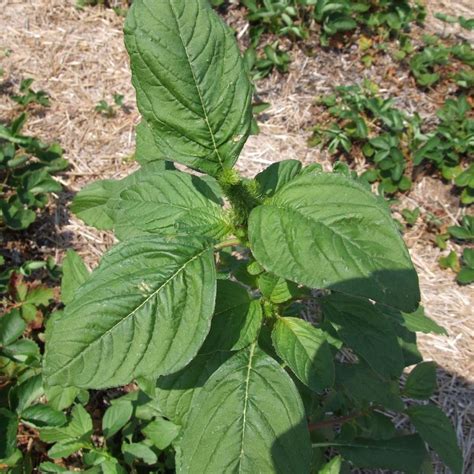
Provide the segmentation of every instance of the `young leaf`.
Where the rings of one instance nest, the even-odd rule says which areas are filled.
[[[327,463],[320,469],[318,470],[318,474],[340,474],[341,470],[342,463],[342,459],[341,456],[336,456]]]
[[[425,315],[424,308],[420,306],[415,312],[410,313],[406,313],[402,312],[398,315],[396,317],[404,327],[413,332],[431,333],[438,334],[446,335],[447,331],[442,327],[437,324],[434,320]],[[390,312],[386,312],[387,315],[394,315]]]
[[[15,409],[18,414],[22,412],[40,398],[44,393],[41,374],[30,377],[19,384],[18,384],[11,389],[9,393],[10,403],[11,407]]]
[[[325,336],[324,332],[305,321],[297,318],[284,317],[278,319],[273,329],[272,336],[273,344],[278,355],[292,370],[295,374],[303,383],[316,392],[320,392],[334,384],[334,366],[333,357]]]
[[[85,443],[81,441],[63,441],[55,444],[48,452],[48,456],[53,459],[57,459],[66,458],[82,449],[85,445]]]
[[[93,430],[92,420],[90,416],[82,405],[75,405],[71,411],[72,418],[65,426],[40,428],[40,439],[45,442],[49,443],[62,442],[83,442],[89,438]]]
[[[14,309],[9,312],[5,314],[0,317],[0,346],[6,346],[12,343],[20,337],[23,333],[26,328],[26,324],[20,314],[19,309]]]
[[[301,162],[297,160],[284,160],[273,164],[272,164],[263,171],[256,175],[255,179],[259,186],[259,191],[262,196],[269,197],[275,194],[280,188],[293,179],[299,174],[302,168]]]
[[[128,384],[134,377],[153,374],[157,376],[181,369],[194,357],[209,331],[215,300],[216,280],[213,250],[206,244],[196,239],[164,239],[153,236],[137,238],[118,245],[107,253],[99,266],[76,294],[75,300],[67,307],[62,317],[52,321],[52,325],[48,334],[47,349],[44,365],[44,374],[50,385],[73,386],[87,388],[101,388]]]
[[[139,459],[143,460],[147,464],[154,464],[158,461],[157,456],[153,450],[149,447],[143,443],[125,443],[125,441],[122,445],[122,450],[125,459],[129,464],[133,464],[134,459]]]
[[[290,378],[276,362],[253,345],[236,354],[217,370],[207,382],[193,405],[188,423],[180,444],[181,452],[181,472],[293,472],[304,473],[310,471],[311,450],[302,402],[296,388]]]
[[[249,222],[249,235],[252,251],[256,259],[266,270],[284,278],[313,288],[328,288],[357,296],[363,296],[406,311],[416,310],[420,297],[417,276],[404,243],[384,203],[355,181],[340,174],[320,174],[301,175],[285,185],[263,205],[257,207],[251,212]]]
[[[436,370],[436,366],[434,362],[422,362],[413,369],[408,376],[405,384],[404,395],[410,398],[421,399],[428,399],[436,389],[437,385]]]
[[[73,250],[69,249],[63,262],[63,276],[61,282],[61,298],[64,304],[69,304],[74,299],[74,295],[77,289],[85,282],[89,275],[89,272],[80,256]]]
[[[454,474],[462,474],[463,468],[463,459],[462,454],[457,444],[456,435],[450,422],[444,413],[437,407],[433,405],[421,405],[419,406],[413,406],[407,409],[407,413],[420,436],[435,450],[446,465],[452,470]]]
[[[146,164],[143,167],[122,180],[114,180],[108,179],[94,182],[86,186],[75,196],[71,206],[71,211],[88,225],[92,226],[100,230],[109,230],[113,228],[114,221],[109,202],[118,196],[120,192],[128,186],[138,183],[143,178],[148,176],[152,173],[165,171],[165,161],[154,161]]]
[[[5,408],[0,408],[0,460],[6,459],[12,455],[16,448],[16,440],[18,425],[18,419],[16,415]]]
[[[282,278],[270,273],[264,272],[258,276],[258,286],[263,296],[272,302],[278,304],[284,303],[292,298],[296,292],[297,287],[293,282],[289,282]]]
[[[116,401],[106,410],[102,421],[102,427],[105,438],[109,438],[119,431],[129,421],[132,416],[133,412],[133,406],[132,402],[128,401]]]
[[[47,426],[61,426],[65,424],[67,420],[64,414],[60,411],[56,410],[51,407],[47,405],[40,404],[36,404],[27,408],[21,413],[21,417],[23,421],[29,423],[35,427],[39,428]]]
[[[389,320],[379,311],[377,307],[367,300],[337,294],[322,298],[321,302],[325,319],[335,328],[340,339],[352,349],[358,355],[363,358],[372,369],[384,377],[400,376],[404,367],[404,360],[396,334]]]
[[[51,386],[45,385],[44,388],[46,397],[48,401],[48,405],[57,410],[63,410],[70,407],[81,390],[75,387],[71,387]]]
[[[132,81],[137,93],[137,106],[151,129],[162,158],[173,160],[213,175],[232,167],[249,135],[252,117],[251,106],[252,90],[232,31],[228,28],[211,8],[207,0],[163,0],[159,4],[152,0],[139,0],[134,2],[128,14],[125,26],[125,41],[131,59]]]
[[[158,419],[148,424],[142,431],[144,435],[152,441],[153,445],[162,450],[168,447],[177,437],[181,428],[168,420],[162,419]]]
[[[380,468],[398,471],[418,472],[424,460],[426,453],[423,442],[418,435],[411,435],[395,437],[389,440],[356,439],[352,441],[339,441],[328,443],[330,445],[335,447],[342,455],[346,459],[353,463],[355,466],[363,468]]]
[[[211,329],[207,338],[199,353],[203,354],[218,351],[232,351],[239,350],[249,345],[256,340],[260,329],[263,317],[261,306],[259,301],[251,299],[247,290],[240,285],[231,281],[225,280],[218,280],[217,285],[216,307],[212,322]]]
[[[198,177],[176,171],[166,171],[159,173],[155,173],[126,188],[120,192],[119,197],[113,200],[115,232],[120,241],[140,235],[151,234],[176,234],[181,231],[193,235],[206,235],[216,238],[223,236],[229,231],[220,206],[207,197],[212,193],[206,182]]]

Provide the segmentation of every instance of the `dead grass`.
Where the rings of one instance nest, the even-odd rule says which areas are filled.
[[[109,235],[86,227],[78,220],[68,214],[66,206],[71,194],[92,180],[126,175],[136,166],[130,159],[134,149],[134,126],[140,121],[135,106],[127,58],[122,38],[122,19],[109,10],[90,8],[80,12],[74,8],[74,0],[39,0],[17,1],[8,0],[0,3],[2,14],[0,38],[0,62],[4,70],[5,86],[18,85],[21,79],[31,77],[35,79],[34,87],[46,90],[51,96],[52,107],[43,114],[38,112],[29,119],[28,130],[45,139],[59,141],[65,149],[72,169],[61,178],[69,191],[59,196],[49,239],[55,244],[57,257],[66,247],[73,246],[92,267],[114,239]],[[386,57],[378,57],[373,67],[364,70],[352,49],[338,53],[320,51],[314,58],[295,50],[295,59],[287,76],[276,75],[259,84],[258,97],[273,104],[263,117],[260,135],[249,139],[239,163],[242,172],[250,176],[272,162],[295,157],[308,163],[318,161],[329,167],[329,156],[307,146],[310,125],[315,122],[314,97],[330,90],[334,85],[358,82],[365,76],[382,86],[381,92],[396,96],[399,105],[409,111],[418,111],[425,116],[434,112],[444,98],[438,94],[420,94],[405,70],[395,71]],[[474,447],[474,385],[474,324],[472,314],[474,295],[472,287],[460,287],[453,282],[454,274],[440,269],[437,263],[439,252],[428,242],[422,225],[417,225],[406,235],[413,259],[419,272],[424,304],[428,314],[449,331],[449,337],[420,335],[420,344],[426,359],[436,361],[439,366],[439,390],[435,400],[453,420],[465,457],[465,472],[472,472]],[[434,187],[431,178],[423,178],[406,200],[409,207],[419,206],[423,209],[440,214],[450,223],[454,223],[459,214],[445,203],[446,190],[437,180]],[[111,102],[114,92],[122,93],[131,112],[120,111],[116,117],[108,119],[95,112],[94,107],[101,98]],[[430,11],[462,12],[467,16],[473,16],[472,3],[465,0],[461,2],[434,1],[429,3]],[[13,102],[4,94],[0,99],[0,119],[5,120],[12,118]],[[430,20],[430,28],[440,31],[440,21]],[[446,472],[441,464],[436,464],[436,472]]]

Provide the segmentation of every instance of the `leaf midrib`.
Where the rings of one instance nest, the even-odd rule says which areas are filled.
[[[224,168],[222,159],[219,152],[214,134],[210,124],[209,118],[206,107],[205,107],[203,95],[198,82],[194,69],[192,61],[191,61],[187,46],[184,41],[181,31],[181,27],[179,22],[177,13],[173,5],[173,0],[170,0],[170,8],[174,17],[177,28],[178,35],[180,39],[192,75],[195,86],[200,102],[204,115],[204,119],[208,129],[212,142],[214,150],[219,161],[219,164],[222,170]],[[198,10],[201,7],[197,6]]]
[[[243,458],[245,453],[244,448],[247,418],[247,414],[249,402],[249,395],[250,377],[252,369],[252,363],[256,345],[256,343],[253,343],[250,348],[249,359],[245,381],[244,402],[242,421],[241,442],[241,447],[239,456],[238,467],[238,472],[241,473],[242,471]]]

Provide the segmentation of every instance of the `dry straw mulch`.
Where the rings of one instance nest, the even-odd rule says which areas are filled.
[[[134,148],[134,127],[139,122],[121,30],[123,20],[110,10],[91,8],[80,11],[74,7],[74,0],[2,0],[0,4],[2,11],[0,35],[0,63],[5,72],[0,90],[0,120],[12,119],[14,104],[7,95],[25,77],[35,78],[33,88],[42,88],[51,95],[51,109],[33,111],[28,122],[27,130],[46,140],[60,141],[71,164],[70,170],[60,178],[67,190],[57,198],[51,223],[34,227],[31,242],[35,252],[60,257],[66,247],[74,247],[92,267],[113,241],[111,236],[86,227],[66,210],[71,196],[85,184],[98,179],[123,177],[136,167],[131,158]],[[419,92],[406,70],[396,70],[387,58],[377,57],[374,66],[368,69],[363,68],[353,47],[335,54],[314,48],[315,54],[308,56],[296,47],[289,75],[276,75],[258,84],[258,97],[272,104],[262,117],[261,134],[250,139],[238,164],[242,172],[250,176],[272,162],[293,157],[308,162],[318,161],[329,167],[329,157],[317,149],[308,147],[309,127],[318,120],[313,97],[329,92],[333,86],[358,82],[367,77],[379,84],[383,93],[396,97],[399,106],[428,118],[441,105],[448,88],[426,95]],[[440,252],[429,242],[423,224],[418,224],[405,236],[419,273],[424,303],[428,314],[449,331],[449,337],[423,335],[419,338],[424,358],[436,361],[439,367],[439,390],[434,399],[452,419],[466,460],[465,472],[472,472],[474,447],[474,322],[472,313],[474,294],[472,287],[458,287],[451,272],[440,270],[437,262]],[[450,191],[436,180],[424,177],[403,204],[441,215],[450,225],[460,216],[457,207],[450,207]],[[93,110],[101,98],[111,103],[114,92],[124,94],[127,108],[109,120]],[[469,17],[474,14],[470,0],[459,2],[429,2],[430,11],[460,12]],[[241,37],[245,38],[247,26],[237,13],[229,18]],[[447,29],[431,18],[428,28],[439,31]],[[446,472],[442,464],[436,464],[436,472]]]

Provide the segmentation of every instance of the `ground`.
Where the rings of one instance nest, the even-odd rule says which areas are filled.
[[[66,248],[73,247],[84,257],[89,266],[95,266],[100,256],[113,242],[112,235],[89,228],[69,213],[67,206],[73,194],[85,184],[98,179],[123,177],[136,167],[132,157],[134,149],[134,129],[139,120],[130,79],[130,71],[121,31],[123,19],[110,10],[91,8],[80,11],[74,7],[75,0],[8,0],[2,3],[2,28],[0,32],[0,60],[4,73],[0,91],[0,119],[5,122],[16,114],[7,93],[25,77],[35,78],[34,87],[43,89],[51,95],[51,108],[45,112],[33,113],[28,122],[28,130],[44,139],[60,141],[71,164],[70,170],[60,177],[66,191],[57,197],[53,214],[47,223],[36,225],[31,242],[32,251],[61,258]],[[262,117],[261,133],[248,141],[238,165],[244,174],[251,175],[274,161],[291,158],[328,165],[330,159],[318,149],[308,147],[309,128],[318,120],[318,110],[314,103],[315,96],[325,93],[334,85],[358,82],[365,76],[380,84],[382,93],[396,97],[398,105],[406,110],[427,116],[440,106],[449,90],[442,89],[421,95],[406,70],[393,70],[383,57],[377,58],[373,67],[367,69],[362,66],[354,50],[350,48],[336,54],[330,51],[307,55],[312,45],[305,45],[305,52],[296,47],[289,75],[274,75],[258,84],[258,97],[272,104]],[[439,269],[437,262],[440,251],[433,246],[423,224],[418,224],[406,234],[406,240],[419,274],[423,301],[427,313],[448,330],[449,336],[419,336],[424,358],[437,362],[439,387],[435,400],[452,419],[466,460],[466,473],[474,467],[474,346],[474,287],[461,287],[456,284],[452,272]],[[449,206],[452,199],[448,188],[431,178],[424,176],[404,202],[410,207],[418,207],[444,217],[450,225],[459,217],[459,208]],[[474,16],[471,0],[457,1],[429,1],[428,7],[431,14],[440,11]],[[126,108],[109,120],[93,110],[102,98],[112,103],[112,95],[117,92],[124,95]],[[228,17],[240,36],[245,40],[246,26],[237,13]],[[442,23],[429,16],[428,29],[447,32]],[[440,463],[435,472],[446,472]],[[42,237],[36,243],[34,236]]]

